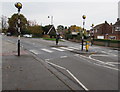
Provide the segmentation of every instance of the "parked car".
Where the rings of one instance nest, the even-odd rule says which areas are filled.
[[[6,35],[9,36],[11,36],[11,33],[8,32]]]
[[[1,35],[5,35],[5,33],[1,33]]]
[[[62,35],[61,37],[60,35],[60,39],[63,39]]]
[[[30,38],[32,37],[32,34],[27,34],[23,35],[23,37]]]

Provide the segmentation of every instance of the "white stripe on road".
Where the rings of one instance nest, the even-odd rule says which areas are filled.
[[[103,65],[105,66],[95,63],[94,64],[96,65],[108,68],[114,70],[120,71],[119,69],[115,68],[114,68],[107,66]]]
[[[63,49],[72,51],[73,49],[68,48],[64,47],[59,47]]]
[[[80,86],[82,86],[83,89],[87,91],[89,91],[88,88],[85,87],[82,82],[79,81],[69,70],[63,67],[50,62],[46,61],[44,62],[48,62],[46,63],[50,64],[57,67],[62,69],[68,72],[77,82]]]
[[[46,52],[52,53],[53,51],[46,49],[40,49]]]
[[[97,55],[90,55],[89,58],[102,64],[106,64],[112,66],[116,66],[112,64],[107,64],[106,62],[99,60],[92,58],[92,56],[97,56]],[[99,56],[101,55],[98,55],[98,57]]]
[[[65,50],[57,48],[50,48],[58,51],[65,51]]]
[[[104,51],[100,51],[109,55],[111,55],[117,57],[118,55],[110,53]]]
[[[59,58],[67,58],[69,56],[62,56]]]
[[[68,48],[79,50],[79,48],[75,47],[70,47]]]
[[[86,91],[90,91],[77,79],[69,70],[65,70],[78,82],[79,86],[80,84]]]
[[[103,66],[103,67],[109,68],[109,69],[112,69],[112,70],[117,70],[117,71],[120,71],[119,69],[116,68],[112,68],[113,67],[105,66],[105,65],[100,65],[101,64],[93,63],[94,64],[99,66]],[[80,55],[81,57],[84,57],[84,59],[82,58],[83,60],[85,59],[86,60],[91,63],[90,61],[87,60],[87,59],[91,59],[95,61],[99,61],[100,60],[93,59],[85,56],[86,56]],[[85,59],[85,58],[87,58],[87,59]],[[100,62],[102,62],[100,61]],[[102,61],[103,62],[103,61]],[[104,63],[105,63],[105,62]]]
[[[60,68],[64,70],[66,70],[66,68],[60,66],[50,62],[46,61],[44,62],[48,62],[47,63]]]
[[[120,64],[119,62],[107,62],[107,64]]]
[[[79,54],[75,54],[74,56],[79,56]]]
[[[42,54],[36,50],[28,50],[31,52],[37,55],[40,54]]]

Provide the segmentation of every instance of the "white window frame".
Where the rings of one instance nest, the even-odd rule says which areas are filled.
[[[120,31],[120,27],[115,27],[115,31]]]
[[[116,40],[116,36],[109,36],[109,39],[111,39],[111,37],[115,37]]]

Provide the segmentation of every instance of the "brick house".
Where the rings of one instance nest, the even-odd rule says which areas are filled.
[[[113,25],[112,29],[112,33],[113,34],[109,35],[115,37],[116,40],[120,40],[120,22],[119,18],[118,18],[116,23]]]
[[[94,36],[95,39],[109,39],[120,40],[120,21],[118,18],[117,21],[114,25],[106,23],[108,22],[106,20],[105,23],[104,23],[97,25],[91,30],[90,31],[91,36]]]

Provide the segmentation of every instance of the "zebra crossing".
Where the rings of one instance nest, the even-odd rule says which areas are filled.
[[[60,52],[68,51],[79,50],[79,48],[75,47],[58,47],[60,48],[54,47],[50,47],[52,48],[41,48],[39,51],[34,49],[32,50],[28,50],[31,52],[35,54],[41,54],[41,51],[49,53],[53,53],[57,51]]]

